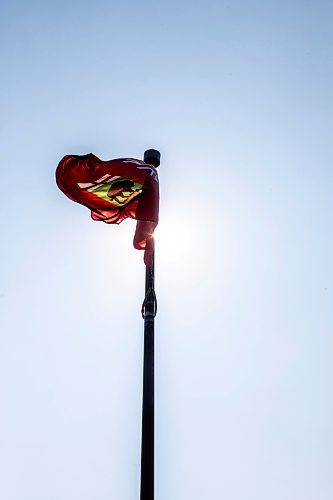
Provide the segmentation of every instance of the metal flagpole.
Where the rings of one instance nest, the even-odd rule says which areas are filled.
[[[154,286],[154,253],[153,251],[152,261],[152,265],[146,267],[145,288],[145,297],[142,308],[142,313],[144,320],[144,348],[143,371],[143,389],[142,412],[142,431],[141,454],[141,473],[140,500],[154,500],[154,320],[156,313],[156,298]],[[160,154],[157,150],[151,149],[144,152],[144,161],[158,167],[160,163]]]

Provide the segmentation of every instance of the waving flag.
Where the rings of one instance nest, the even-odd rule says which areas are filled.
[[[100,221],[110,224],[118,224],[126,218],[132,218],[138,220],[133,244],[135,248],[145,250],[144,260],[146,265],[151,265],[151,260],[153,249],[153,233],[158,222],[159,192],[158,176],[155,167],[140,160],[128,158],[103,161],[91,153],[83,156],[75,155],[67,155],[60,162],[56,171],[56,181],[59,188],[72,200],[86,206],[90,209],[93,220]]]

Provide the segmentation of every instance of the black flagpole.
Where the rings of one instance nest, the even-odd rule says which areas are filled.
[[[154,500],[154,320],[156,313],[156,298],[154,286],[154,252],[152,258],[152,265],[146,267],[145,290],[145,297],[142,308],[142,313],[144,320],[144,348],[143,371],[143,389],[142,412],[142,431],[141,454],[141,473],[140,500]],[[157,150],[151,149],[144,152],[144,161],[158,167],[160,163],[160,154]]]

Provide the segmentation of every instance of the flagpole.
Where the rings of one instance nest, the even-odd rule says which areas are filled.
[[[155,248],[153,248],[152,262],[150,266],[146,266],[145,285],[145,298],[143,303],[142,312],[144,320],[144,347],[143,370],[143,389],[142,412],[142,430],[141,453],[141,473],[140,500],[154,500],[154,320],[156,313],[156,298],[154,285],[155,275]],[[157,150],[151,149],[144,152],[144,161],[158,167],[160,163],[160,154]]]

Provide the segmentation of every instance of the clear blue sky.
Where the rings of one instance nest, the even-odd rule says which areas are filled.
[[[134,221],[126,221],[118,227],[92,222],[86,209],[67,200],[54,184],[54,169],[63,154],[93,152],[103,159],[131,156],[140,158],[147,147],[161,149],[161,218],[157,239],[157,291],[160,307],[156,323],[156,500],[329,500],[333,499],[332,456],[333,239],[332,234],[332,37],[333,6],[331,1],[167,1],[22,2],[6,0],[1,5],[1,86],[2,226],[0,298],[1,318],[0,353],[0,498],[6,500],[137,500],[139,487],[142,339],[141,307],[144,273],[142,254],[132,248]]]

